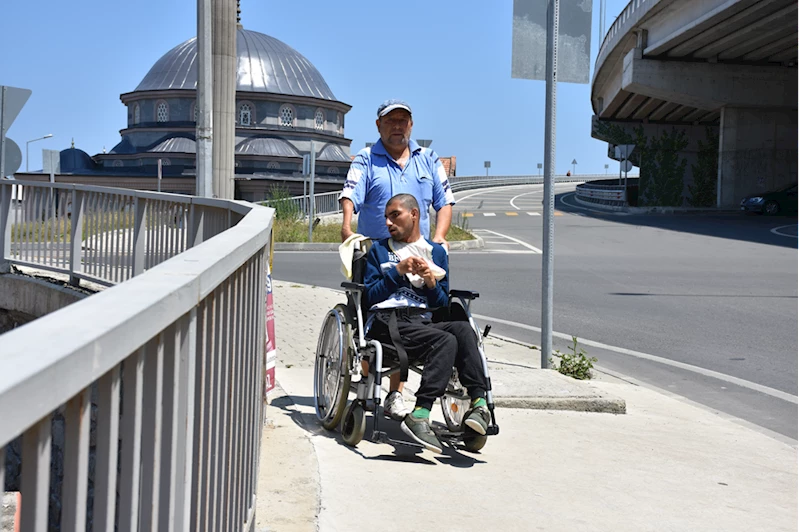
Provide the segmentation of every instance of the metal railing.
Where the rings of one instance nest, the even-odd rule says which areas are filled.
[[[463,177],[453,177],[449,178],[451,189],[455,192],[465,190],[498,186],[504,186],[528,184],[543,184],[543,177],[539,176],[467,176]],[[340,213],[341,211],[338,199],[341,191],[336,191],[314,195],[315,213],[319,215],[326,215]],[[555,183],[581,182],[596,179],[606,179],[608,175],[590,174],[592,175],[568,176],[555,176]],[[307,215],[309,202],[309,195],[291,197],[284,201],[290,201],[294,204],[297,211]]]
[[[602,183],[585,183],[577,186],[575,192],[577,198],[589,202],[623,206],[627,204],[627,188],[624,184],[612,183],[613,180],[606,180]],[[637,186],[638,181],[637,176],[629,178],[629,186]]]
[[[15,220],[40,224],[43,216],[57,218],[63,205],[49,198],[49,192],[72,192],[71,233],[86,235],[85,240],[68,241],[71,260],[68,267],[40,249],[25,261],[3,255],[6,263],[41,265],[80,277],[112,283],[107,270],[92,274],[76,267],[88,247],[97,246],[106,261],[114,249],[132,254],[130,261],[113,264],[125,281],[1,336],[0,350],[0,464],[0,484],[22,492],[22,530],[87,530],[87,520],[94,530],[253,530],[264,395],[266,275],[274,211],[247,203],[66,185],[58,186],[14,182],[23,187],[23,202],[18,206],[3,182],[0,225],[6,246],[11,243]],[[123,212],[128,203],[134,223],[131,247],[125,247],[126,231],[105,222]],[[80,222],[114,230],[109,237],[94,229],[82,233]],[[176,211],[186,217],[165,220]],[[173,224],[171,237],[164,227]],[[13,467],[6,471],[6,456]]]
[[[650,9],[661,0],[631,0],[616,18],[608,30],[598,51],[595,66],[595,76],[598,69],[597,67],[603,63],[611,48],[617,44],[620,38],[627,34],[628,31],[636,26]]]

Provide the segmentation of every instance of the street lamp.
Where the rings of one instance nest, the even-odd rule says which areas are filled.
[[[46,136],[27,141],[26,144],[26,173],[29,172],[29,145],[30,143],[46,139],[53,137],[53,135],[51,134],[44,135]]]

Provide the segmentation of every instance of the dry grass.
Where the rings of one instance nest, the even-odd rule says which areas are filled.
[[[281,220],[277,219],[273,226],[275,242],[308,242],[308,224],[304,221]],[[317,243],[341,243],[341,227],[340,223],[319,224],[313,231],[313,241]],[[453,223],[450,228],[447,237],[447,241],[470,240],[475,238],[471,233]],[[354,233],[358,229],[354,222],[351,226]],[[435,230],[434,225],[431,229],[432,234]]]

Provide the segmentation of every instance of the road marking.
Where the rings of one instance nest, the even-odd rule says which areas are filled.
[[[506,212],[505,215],[510,216],[518,216],[518,213],[516,212]]]
[[[466,217],[472,217],[475,215],[472,213],[464,213],[463,216]]]
[[[522,246],[536,253],[542,253],[541,250],[518,239],[496,232],[484,229],[479,232],[486,233],[490,233],[494,235],[499,236],[517,243]]]
[[[563,216],[563,213],[561,211],[557,211],[557,210],[553,212],[554,216]]]
[[[659,363],[717,379],[768,395],[795,404],[799,404],[799,397],[770,387],[704,368],[681,362],[624,348],[609,345],[581,338],[580,342],[588,346],[599,348]],[[472,313],[473,317],[486,321],[491,321],[541,333],[540,328],[529,325]],[[571,341],[572,335],[552,331],[553,336]]]
[[[492,217],[496,216],[496,213],[484,213],[482,214],[486,217]]]
[[[541,216],[541,213],[537,212],[528,212],[527,214],[531,216]]]
[[[510,201],[510,205],[514,207],[517,210],[522,210],[514,203],[517,198],[528,195],[535,194],[543,193],[543,188],[537,190],[520,194],[514,197]],[[555,183],[555,187],[571,187],[575,186],[575,183]]]
[[[793,238],[799,238],[799,235],[786,234],[784,233],[779,232],[779,230],[789,228],[794,228],[798,226],[796,225],[786,225],[782,226],[776,227],[770,230],[771,233],[781,236]]]

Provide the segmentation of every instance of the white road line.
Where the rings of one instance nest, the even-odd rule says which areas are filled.
[[[787,234],[779,232],[780,229],[793,228],[798,226],[795,225],[786,225],[782,226],[776,227],[770,230],[771,233],[781,236],[793,238],[799,238],[799,235],[795,235]]]
[[[455,198],[457,203],[468,198],[478,195],[497,192],[502,192],[507,189],[511,189],[523,187],[536,186],[542,186],[544,185],[528,184],[524,185],[516,185],[505,187],[496,187],[482,190],[460,198]],[[457,192],[455,195],[457,196]]]
[[[537,212],[528,212],[527,214],[531,216],[541,216],[541,213]]]
[[[706,376],[714,378],[771,396],[795,404],[799,404],[799,397],[776,389],[708,369],[677,361],[624,348],[609,345],[581,338],[579,340],[582,344],[656,362]],[[491,321],[541,333],[540,328],[529,325],[472,313],[475,318],[486,321]],[[557,332],[553,331],[553,336],[567,340],[572,340],[572,335]]]
[[[543,193],[543,189],[539,189],[541,190],[537,190],[520,194],[514,197],[510,201],[510,205],[514,207],[517,210],[521,210],[521,208],[515,205],[514,201],[518,198],[527,195]],[[572,187],[576,184],[572,183],[563,183],[559,184],[555,184],[555,187]]]
[[[495,217],[496,215],[496,213],[482,213],[484,216],[489,217]]]
[[[536,253],[541,254],[542,252],[541,250],[518,239],[496,232],[488,230],[481,230],[481,232],[490,233],[499,236],[517,243],[522,246]]]

